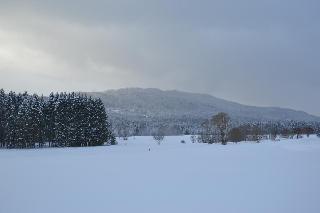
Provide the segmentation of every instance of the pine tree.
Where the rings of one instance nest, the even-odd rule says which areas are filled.
[[[95,145],[102,145],[110,139],[112,134],[110,130],[111,128],[111,126],[107,119],[107,116],[103,102],[102,103],[101,99],[96,99],[95,102],[95,106],[96,114],[95,116],[96,120],[95,122],[97,126],[96,125],[96,130],[97,140]]]
[[[0,89],[0,147],[5,147],[5,143],[6,125],[7,121],[6,106],[7,98],[5,93],[3,89]]]
[[[17,113],[18,109],[16,109],[17,103],[17,97],[15,93],[11,91],[10,91],[8,95],[7,103],[6,107],[6,111],[7,117],[6,115],[7,120],[6,127],[5,141],[7,148],[15,148],[16,144],[16,134],[15,136],[16,130],[16,121]]]
[[[22,102],[19,107],[17,115],[15,119],[15,127],[14,131],[16,138],[15,136],[15,141],[14,148],[25,148],[34,147],[30,144],[33,143],[32,126],[32,121],[30,117],[30,101],[28,98],[24,98]]]
[[[43,105],[42,101],[39,96],[35,95],[33,95],[31,99],[30,108],[30,114],[28,118],[29,118],[29,125],[31,125],[30,130],[32,134],[32,146],[36,145],[37,143],[39,147],[42,147],[44,145],[43,134]]]
[[[111,129],[111,125],[108,121],[108,118],[103,104],[100,99],[93,99],[84,95],[72,93],[66,93],[54,94],[52,92],[47,100],[35,94],[31,96],[26,93],[21,94],[17,94],[10,92],[7,96],[4,91],[0,89],[0,147],[15,148],[33,148],[37,145],[42,148],[48,141],[50,146],[57,146],[61,147],[72,146],[95,146],[102,145],[107,142],[109,144],[117,144]]]
[[[48,100],[44,103],[43,110],[43,140],[48,142],[50,148],[55,142],[55,118],[56,110],[55,112],[56,104],[56,103],[58,99],[58,95],[56,94],[50,93]]]
[[[67,141],[66,132],[67,123],[66,112],[66,96],[64,93],[60,93],[56,102],[55,111],[55,128],[54,126],[55,132],[55,137],[54,141],[56,142],[56,146],[61,147],[66,146],[67,144],[66,139]]]

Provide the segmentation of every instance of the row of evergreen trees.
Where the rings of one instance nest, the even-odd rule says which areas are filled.
[[[7,148],[29,148],[49,146],[50,147],[64,147],[95,146],[102,145],[105,143],[115,143],[115,139],[112,133],[110,124],[107,119],[107,115],[103,104],[100,99],[94,99],[81,94],[71,93],[50,94],[48,98],[41,97],[37,95],[28,95],[27,93],[19,94],[12,92],[6,94],[2,88],[0,91],[0,146]]]

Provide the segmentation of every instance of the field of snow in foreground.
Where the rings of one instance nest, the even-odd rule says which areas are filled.
[[[162,213],[232,212],[239,213],[320,213],[320,139],[314,136],[297,140],[285,140],[278,142],[246,143],[222,145],[192,144],[187,136],[167,137],[159,147],[151,137],[142,137],[130,138],[126,144],[121,140],[118,146],[77,148],[58,148],[31,150],[0,150],[0,213],[111,213],[115,212]],[[186,144],[179,143],[184,137]],[[150,145],[151,151],[147,151]]]

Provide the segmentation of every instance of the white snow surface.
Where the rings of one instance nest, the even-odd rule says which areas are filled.
[[[160,146],[150,137],[141,137],[131,138],[126,142],[119,140],[119,146],[113,146],[78,148],[56,148],[21,150],[0,150],[0,213],[114,213],[118,212],[157,213],[198,213],[214,212],[225,213],[320,213],[320,139],[314,136],[297,140],[284,140],[276,142],[264,141],[258,144],[251,142],[245,142],[236,144],[230,143],[226,146],[191,143],[189,136],[173,136],[166,138]],[[183,138],[187,144],[180,143]]]

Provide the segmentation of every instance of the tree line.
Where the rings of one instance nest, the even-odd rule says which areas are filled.
[[[98,146],[106,143],[115,144],[116,142],[111,130],[111,125],[108,120],[104,105],[100,99],[94,99],[78,93],[52,93],[46,98],[42,96],[35,95],[30,95],[26,92],[17,94],[11,91],[7,94],[2,88],[0,91],[0,147],[5,148],[24,148],[47,147],[69,147],[92,146]]]
[[[198,142],[211,144],[214,143],[221,143],[225,146],[229,140],[230,142],[251,141],[256,141],[258,142],[263,139],[268,139],[275,140],[279,137],[286,138],[301,138],[303,134],[308,136],[312,134],[317,134],[318,137],[320,137],[320,122],[310,122],[310,123],[294,121],[288,121],[276,122],[272,121],[262,122],[252,122],[244,123],[236,125],[231,122],[230,116],[226,113],[221,112],[209,119],[202,123],[202,129],[200,133],[196,139],[195,135],[190,137],[193,142],[197,140]]]

